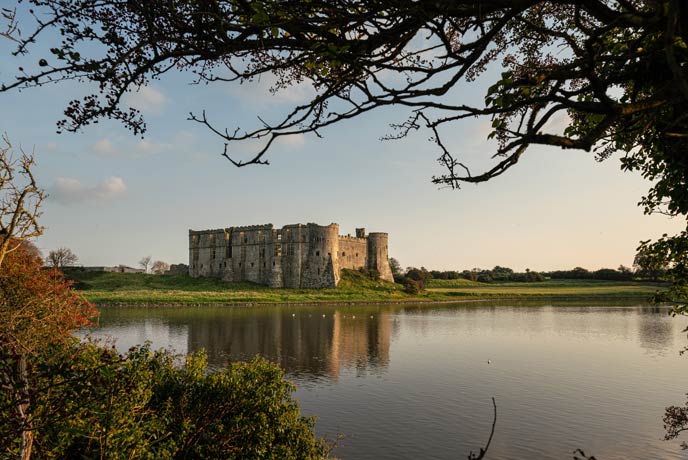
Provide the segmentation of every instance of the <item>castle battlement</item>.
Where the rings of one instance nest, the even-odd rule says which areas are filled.
[[[341,240],[356,241],[364,242],[368,240],[367,239],[366,237],[358,237],[347,235],[340,235],[337,237]]]
[[[303,224],[290,224],[277,229],[271,224],[245,226],[203,230],[189,230],[189,274],[193,277],[212,277],[230,281],[249,281],[274,287],[305,288],[335,287],[338,283],[343,268],[357,269],[361,268],[378,270],[382,279],[393,281],[388,259],[387,233],[372,233],[366,236],[363,228],[356,229],[356,237],[338,235],[339,225],[334,223],[324,226],[313,223]]]
[[[273,230],[273,226],[270,222],[269,224],[259,225],[240,226],[236,227],[230,227],[229,230],[236,231],[245,231],[266,230]]]

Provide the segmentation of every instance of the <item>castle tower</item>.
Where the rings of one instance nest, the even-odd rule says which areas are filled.
[[[200,251],[199,236],[193,231],[189,229],[189,275],[194,278],[198,277],[200,276],[199,263]]]
[[[377,270],[381,279],[392,282],[394,281],[388,258],[388,234],[380,232],[369,233],[367,237],[367,268]]]
[[[303,266],[300,287],[305,288],[313,288],[336,287],[339,280],[339,270],[337,265],[338,237],[339,224],[333,223],[327,226],[322,226],[310,223],[306,225],[306,243],[302,256]]]

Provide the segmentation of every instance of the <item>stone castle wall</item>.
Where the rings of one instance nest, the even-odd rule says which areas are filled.
[[[376,269],[384,280],[393,281],[387,257],[387,233],[373,233],[367,238],[364,229],[357,229],[357,237],[338,236],[339,226],[335,223],[325,226],[310,223],[289,225],[277,230],[271,224],[199,231],[189,230],[189,274],[193,277],[212,277],[230,281],[249,281],[274,287],[301,288],[314,288],[335,287],[339,282],[342,268],[356,269],[361,268]]]

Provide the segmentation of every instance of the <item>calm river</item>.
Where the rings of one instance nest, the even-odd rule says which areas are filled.
[[[459,459],[480,448],[488,437],[492,420],[492,396],[497,400],[497,426],[488,459],[570,459],[576,447],[602,459],[673,459],[686,458],[677,441],[663,441],[662,418],[664,406],[683,403],[688,387],[688,357],[678,353],[688,342],[682,331],[688,322],[687,318],[670,318],[667,309],[635,305],[517,304],[513,302],[430,306],[191,308],[103,308],[99,327],[92,335],[116,337],[121,350],[150,339],[156,347],[171,347],[182,353],[206,348],[212,366],[221,367],[231,361],[261,355],[280,363],[298,387],[296,394],[305,415],[318,415],[317,434],[332,438],[340,434],[345,436],[335,452],[341,459]]]

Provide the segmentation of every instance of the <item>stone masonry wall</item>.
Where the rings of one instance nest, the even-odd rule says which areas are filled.
[[[338,236],[338,224],[323,226],[311,223],[288,225],[276,230],[272,224],[209,230],[189,231],[189,275],[193,277],[214,277],[229,281],[248,281],[273,287],[302,288],[314,288],[335,287],[339,282],[342,268],[375,268],[382,274],[384,279],[392,279],[387,258],[387,234],[373,233],[371,238],[364,236],[364,229],[357,229],[358,238]]]
[[[338,255],[340,268],[355,269],[366,268],[367,250],[367,239],[345,236],[339,236],[339,251]]]

